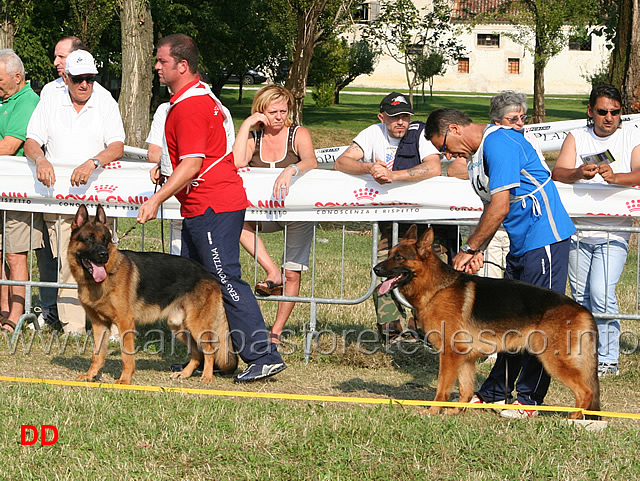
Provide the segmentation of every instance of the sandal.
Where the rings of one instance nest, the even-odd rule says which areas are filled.
[[[15,332],[16,325],[17,324],[4,316],[0,315],[0,326],[1,330],[11,333]]]
[[[282,288],[282,284],[277,284],[269,279],[264,281],[260,282],[255,285],[255,293],[259,295],[265,296],[278,295],[282,295],[283,290]]]

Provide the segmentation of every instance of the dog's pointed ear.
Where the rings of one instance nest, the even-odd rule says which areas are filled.
[[[89,215],[86,207],[83,203],[79,208],[74,218],[72,225],[72,231],[80,227],[89,220]]]
[[[419,254],[424,257],[427,251],[431,249],[434,239],[434,232],[432,227],[431,226],[422,236],[417,245]]]
[[[107,220],[106,215],[103,208],[100,203],[98,204],[95,218],[95,222],[105,224],[107,223]]]
[[[417,226],[414,224],[412,224],[406,233],[404,237],[404,239],[409,240],[417,240]]]

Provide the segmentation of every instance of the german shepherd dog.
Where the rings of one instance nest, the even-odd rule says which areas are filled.
[[[381,295],[397,287],[417,312],[417,322],[429,342],[439,351],[439,371],[435,401],[448,401],[454,382],[458,379],[461,403],[470,401],[474,393],[475,360],[494,352],[506,351],[513,353],[526,349],[537,356],[549,375],[559,380],[574,392],[577,408],[600,411],[599,381],[597,375],[597,328],[592,314],[572,299],[555,291],[515,280],[486,278],[462,273],[445,264],[432,252],[433,230],[429,229],[418,241],[415,224],[400,242],[392,248],[387,259],[373,267],[377,276],[388,278],[378,287]],[[425,411],[435,415],[442,408],[433,406]],[[582,419],[581,412],[572,412],[569,418]]]
[[[166,319],[170,328],[177,338],[190,348],[190,361],[181,372],[173,373],[171,378],[189,378],[204,358],[202,382],[212,383],[214,366],[224,372],[234,372],[237,366],[237,356],[232,350],[229,328],[223,305],[220,286],[215,279],[203,266],[187,258],[154,252],[138,252],[118,250],[112,239],[103,208],[99,204],[94,221],[90,221],[86,207],[82,204],[75,215],[68,251],[68,260],[71,271],[77,282],[79,299],[91,322],[95,344],[91,366],[86,374],[78,376],[77,381],[95,381],[104,366],[109,328],[114,324],[120,332],[123,369],[117,384],[130,384],[135,368],[135,323],[152,323],[159,319]]]

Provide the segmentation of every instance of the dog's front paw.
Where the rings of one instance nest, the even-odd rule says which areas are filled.
[[[203,373],[201,376],[201,382],[207,384],[211,384],[213,381],[213,377],[212,375],[208,375]]]
[[[170,375],[170,377],[172,380],[179,379],[185,379],[191,377],[185,373],[184,370],[182,371],[175,372]]]
[[[124,384],[128,385],[131,384],[131,378],[122,378],[122,377],[114,382],[116,383],[114,384]]]
[[[439,414],[442,408],[439,406],[432,406],[432,407],[419,410],[419,414],[422,415],[429,415],[427,416],[435,415]]]
[[[93,382],[97,381],[98,377],[99,376],[94,376],[90,375],[87,373],[88,374],[83,374],[76,377],[76,381]]]

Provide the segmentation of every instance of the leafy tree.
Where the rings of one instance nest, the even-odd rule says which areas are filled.
[[[450,2],[446,0],[432,0],[430,8],[417,9],[412,0],[387,0],[381,7],[380,15],[371,23],[364,33],[365,37],[371,39],[374,44],[385,51],[397,62],[404,66],[406,80],[411,101],[413,104],[413,91],[420,81],[416,68],[417,64],[416,59],[427,58],[435,51],[441,55],[446,63],[464,55],[464,48],[456,39],[456,29],[450,21],[452,11]]]
[[[442,75],[446,72],[447,65],[444,56],[439,52],[433,52],[427,55],[420,55],[414,59],[414,68],[418,80],[421,84],[422,90],[422,103],[425,103],[425,96],[424,87],[425,83],[429,83],[430,96],[432,96],[434,77]]]
[[[544,88],[544,73],[549,60],[558,54],[567,45],[568,37],[565,31],[566,26],[580,27],[588,24],[596,18],[599,7],[598,0],[498,0],[496,8],[478,16],[476,20],[484,23],[507,22],[513,25],[516,29],[516,33],[506,36],[522,46],[533,55],[534,68],[534,94],[533,123],[543,122],[545,118]]]
[[[339,97],[340,91],[350,84],[360,75],[368,75],[372,73],[378,58],[379,52],[374,51],[370,44],[364,40],[359,40],[350,45],[347,55],[347,61],[348,67],[346,73],[336,78],[334,97],[334,103],[339,105]]]
[[[107,27],[113,23],[116,14],[118,10],[119,0],[70,0],[70,15],[66,21],[67,29],[72,32],[76,36],[82,39],[86,46],[91,50],[99,44],[103,32]]]
[[[0,12],[1,16],[0,23],[0,48],[14,48],[14,39],[21,25],[29,16],[33,9],[33,0],[4,0],[0,6]]]
[[[334,38],[317,46],[314,52],[314,56],[311,62],[308,77],[309,82],[317,86],[321,84],[332,84],[332,94],[331,103],[339,104],[339,93],[360,75],[366,75],[373,72],[378,53],[373,50],[368,42],[361,40],[349,44],[345,38]]]
[[[295,35],[290,39],[290,62],[285,87],[290,90],[294,98],[293,116],[294,122],[298,124],[302,123],[303,102],[305,97],[308,73],[315,47],[320,44],[339,35],[350,24],[356,12],[358,0],[270,0],[275,12],[279,12],[279,18],[295,18]]]
[[[208,75],[214,93],[218,95],[231,74],[243,75],[248,69],[271,65],[286,56],[287,37],[286,32],[287,19],[282,19],[272,3],[259,0],[244,0],[240,2],[236,0],[182,0],[178,2],[171,0],[152,0],[152,8],[155,24],[155,38],[174,33],[184,33],[194,38],[200,51],[201,58],[200,69]]]

